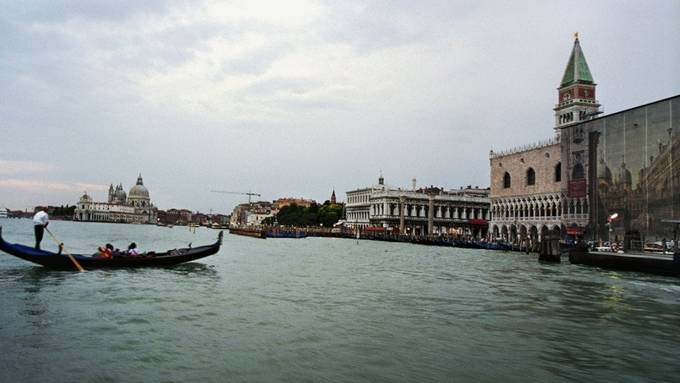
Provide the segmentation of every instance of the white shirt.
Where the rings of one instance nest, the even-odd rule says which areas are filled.
[[[39,211],[34,215],[33,220],[34,225],[39,225],[44,226],[48,223],[49,219],[48,215],[47,213],[43,211]]]

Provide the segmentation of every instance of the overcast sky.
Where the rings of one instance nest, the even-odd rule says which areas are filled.
[[[105,200],[109,183],[121,183],[128,191],[141,171],[153,202],[160,208],[183,207],[195,210],[225,212],[248,197],[209,193],[213,189],[260,192],[265,200],[284,196],[329,199],[333,187],[342,201],[346,191],[376,183],[380,170],[390,186],[408,186],[414,176],[420,184],[456,188],[467,185],[489,186],[488,152],[552,137],[557,88],[573,45],[573,33],[577,31],[588,63],[597,84],[598,98],[608,113],[680,94],[680,1],[608,1],[586,2],[544,1],[384,1],[364,2],[310,1],[114,1],[107,3],[84,0],[32,2],[0,1],[0,206],[23,209],[39,204],[74,204],[85,190],[97,200]]]

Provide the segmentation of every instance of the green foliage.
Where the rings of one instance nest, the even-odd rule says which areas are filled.
[[[295,204],[291,204],[280,209],[276,217],[279,224],[282,225],[301,225],[303,221],[304,211],[305,213],[305,208]]]
[[[333,204],[327,201],[323,205],[319,210],[319,223],[323,224],[324,227],[329,227],[336,223],[342,216],[344,206],[340,204]]]
[[[292,226],[317,226],[321,224],[326,227],[330,227],[341,218],[343,210],[343,205],[339,204],[331,204],[327,201],[324,205],[313,204],[306,208],[295,204],[288,205],[280,209],[276,217],[276,221],[281,225]]]

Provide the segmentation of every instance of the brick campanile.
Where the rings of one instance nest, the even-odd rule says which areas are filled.
[[[555,135],[559,137],[561,127],[590,119],[600,113],[599,109],[600,105],[596,98],[596,85],[594,81],[581,48],[578,33],[575,33],[574,45],[561,82],[558,91],[558,102],[554,108],[555,114]]]

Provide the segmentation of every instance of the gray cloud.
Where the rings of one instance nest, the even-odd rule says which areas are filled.
[[[405,187],[415,175],[421,183],[451,187],[488,184],[488,152],[551,136],[556,89],[571,47],[571,33],[579,30],[585,54],[598,86],[599,98],[608,113],[676,94],[680,84],[676,71],[680,56],[680,6],[671,0],[648,3],[597,2],[575,15],[574,4],[555,2],[374,2],[362,4],[303,1],[286,3],[162,2],[124,2],[106,3],[82,1],[4,4],[0,20],[0,159],[4,165],[34,162],[54,166],[40,174],[24,166],[0,175],[0,204],[21,208],[38,204],[76,202],[82,186],[92,185],[95,198],[104,199],[95,186],[121,182],[128,188],[141,171],[156,203],[163,208],[178,206],[204,210],[226,210],[241,200],[208,193],[210,189],[256,190],[269,199],[285,195],[327,199],[333,186],[341,199],[345,190],[373,183],[381,168],[390,184]]]

